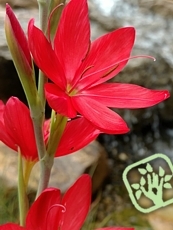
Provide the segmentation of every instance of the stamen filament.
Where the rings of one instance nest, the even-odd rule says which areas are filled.
[[[145,55],[140,55],[138,56],[132,56],[128,58],[122,59],[122,60],[111,65],[95,72],[85,76],[84,78],[86,78],[90,76],[98,73],[108,69],[109,68],[114,67],[114,66],[119,64],[123,62],[131,59],[140,58],[148,58],[154,60],[152,61],[156,61],[156,59],[154,57]]]
[[[60,204],[55,204],[51,206],[47,213],[46,220],[46,229],[48,229],[47,223],[48,224],[49,223],[48,218],[49,215],[51,210],[54,208],[58,208],[56,207],[61,208],[62,208],[62,211],[60,212],[65,213],[66,211],[66,207],[64,205]],[[59,226],[56,227],[59,229]]]

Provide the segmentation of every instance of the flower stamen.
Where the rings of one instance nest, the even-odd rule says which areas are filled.
[[[103,78],[107,76],[113,72],[119,65],[117,63],[117,65],[104,74],[101,78]]]
[[[47,223],[48,224],[49,223],[48,219],[50,212],[53,208],[62,208],[61,212],[64,213],[66,212],[66,207],[63,205],[59,204],[56,204],[52,205],[49,209],[47,213],[46,220],[46,229],[48,229]],[[58,227],[58,226],[57,225],[57,227]]]
[[[85,69],[84,70],[81,75],[80,80],[86,72],[93,67],[94,67],[94,65],[90,65],[92,66],[89,66]]]

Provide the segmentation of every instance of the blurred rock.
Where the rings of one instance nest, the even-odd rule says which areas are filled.
[[[171,205],[165,207],[155,211],[151,213],[147,216],[147,218],[149,222],[152,227],[153,230],[164,230],[162,229],[168,230],[172,230],[173,228],[173,219],[172,214],[173,206]]]
[[[93,193],[95,193],[101,186],[108,174],[109,170],[106,153],[102,146],[98,142],[94,141],[94,142],[90,143],[87,147],[72,154],[63,157],[55,158],[54,165],[53,167],[50,181],[49,186],[60,188],[61,191],[64,192],[71,186],[80,175],[84,173],[88,173],[92,174],[93,182]],[[7,187],[11,188],[17,186],[17,153],[8,148],[4,144],[0,143],[0,184],[3,182]],[[29,188],[33,190],[37,189],[39,177],[39,167],[38,162],[34,167],[30,179],[29,184]]]

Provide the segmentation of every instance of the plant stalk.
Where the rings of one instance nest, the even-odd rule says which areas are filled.
[[[23,173],[23,167],[22,156],[20,150],[18,150],[18,194],[19,210],[19,216],[20,224],[21,226],[25,226],[26,217],[28,209],[28,200],[26,192],[26,187],[24,182]]]
[[[43,125],[45,117],[45,110],[46,100],[44,90],[44,84],[48,81],[47,78],[41,70],[39,70],[38,87],[38,95],[40,100],[42,111],[39,117],[35,116],[34,117],[35,112],[33,115],[33,121],[36,139],[38,151],[39,152],[40,168],[40,176],[38,188],[37,193],[37,197],[40,195],[43,190],[47,188],[50,176],[52,165],[53,167],[53,160],[55,159],[51,159],[47,157],[43,134]],[[47,23],[48,23],[49,9],[50,0],[38,0],[39,12],[39,17],[40,29],[45,33],[46,33]],[[36,111],[31,111],[32,113]]]

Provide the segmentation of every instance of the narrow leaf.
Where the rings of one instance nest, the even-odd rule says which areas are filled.
[[[173,175],[165,175],[164,181],[166,182],[170,180],[171,179]]]
[[[145,175],[147,172],[148,171],[142,168],[140,168],[137,170],[141,173],[139,174]]]
[[[141,177],[140,182],[141,186],[145,185],[146,181],[144,177]]]
[[[165,183],[163,186],[163,187],[168,189],[172,188],[172,185],[169,183]]]
[[[160,177],[164,176],[165,172],[163,168],[160,166],[159,169],[159,175]]]
[[[139,200],[141,196],[142,192],[143,191],[139,190],[135,192],[136,199]]]
[[[153,173],[153,186],[158,187],[159,182],[159,178],[158,174]]]
[[[148,162],[146,168],[148,172],[153,172],[153,168],[152,167]]]
[[[133,184],[130,186],[136,190],[138,190],[140,187],[141,186],[137,183]]]

